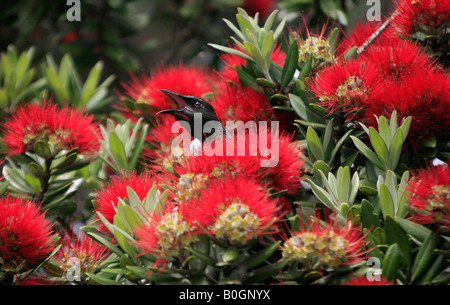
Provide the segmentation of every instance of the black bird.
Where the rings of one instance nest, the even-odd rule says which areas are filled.
[[[156,114],[170,114],[174,116],[177,121],[185,121],[189,124],[191,135],[194,139],[198,139],[202,142],[208,137],[217,132],[217,134],[226,134],[224,126],[219,122],[213,107],[208,102],[201,98],[195,96],[179,95],[168,90],[162,89],[159,90],[169,96],[177,105],[178,109],[169,109],[160,111]],[[213,127],[211,131],[204,131],[204,127],[207,122],[212,122],[208,125]],[[201,126],[201,132],[193,129]],[[201,118],[201,122],[196,122],[194,121]],[[201,113],[201,116],[197,115]]]

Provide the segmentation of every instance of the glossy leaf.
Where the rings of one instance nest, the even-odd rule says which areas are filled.
[[[398,269],[399,265],[400,258],[400,254],[398,245],[395,243],[389,246],[382,263],[382,270],[383,278],[384,278],[389,281],[393,278]]]
[[[434,251],[438,244],[438,238],[435,232],[431,232],[424,241],[417,254],[413,264],[412,273],[412,280],[413,282],[417,279],[427,270],[433,259],[434,255]]]
[[[297,68],[298,64],[298,58],[299,54],[298,49],[298,44],[297,40],[294,40],[291,44],[287,52],[285,63],[283,67],[281,78],[281,88],[285,88],[289,83],[291,81],[294,74]]]

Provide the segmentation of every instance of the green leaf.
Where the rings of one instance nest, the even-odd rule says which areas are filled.
[[[343,167],[345,168],[340,167],[338,170],[338,175],[337,179],[338,179],[339,194],[338,198],[339,198],[341,204],[344,203],[350,204],[349,203],[350,194],[351,188],[350,175],[350,171],[349,167]]]
[[[283,68],[281,78],[281,89],[285,88],[289,83],[291,81],[294,74],[297,68],[298,64],[298,58],[299,54],[298,49],[298,44],[297,40],[294,40],[291,44],[287,52],[286,59]]]
[[[441,269],[443,263],[445,258],[444,255],[439,255],[433,262],[419,282],[419,285],[428,284],[428,283],[432,283],[433,280],[438,274]]]
[[[383,139],[373,127],[369,127],[369,133],[370,141],[374,150],[378,156],[383,162],[386,167],[388,165],[388,161],[389,155],[387,146]]]
[[[380,227],[381,225],[379,218],[379,215],[375,214],[374,211],[374,207],[371,203],[371,202],[365,199],[363,199],[361,203],[361,210],[360,208],[362,222],[366,228],[371,229],[369,228]]]
[[[118,285],[119,283],[115,281],[101,276],[96,274],[86,272],[86,275],[94,281],[95,281],[96,284],[105,285]]]
[[[422,242],[428,237],[431,232],[431,230],[422,225],[416,223],[407,219],[406,219],[399,217],[395,217],[395,221],[401,226],[404,231],[419,241]]]
[[[44,170],[41,166],[34,162],[32,162],[28,164],[28,168],[31,173],[32,174],[36,177],[39,178],[43,177],[45,174]]]
[[[390,144],[389,151],[388,168],[392,170],[395,170],[398,164],[400,157],[402,149],[403,141],[403,133],[401,128],[399,128],[395,133]]]
[[[106,239],[102,236],[96,233],[92,232],[86,232],[87,236],[88,235],[95,240],[109,249],[115,254],[120,257],[124,255],[124,253],[115,245]]]
[[[175,277],[168,274],[160,273],[155,271],[151,272],[150,271],[149,269],[137,266],[126,266],[127,269],[130,270],[133,274],[139,278],[154,282],[168,283],[172,282],[179,281],[179,279]]]
[[[329,174],[330,170],[330,169],[327,164],[323,161],[322,160],[318,160],[314,163],[313,167],[316,173],[317,171],[317,174],[319,170],[323,172],[326,177]]]
[[[344,56],[345,59],[355,59],[356,57],[358,48],[356,46],[354,47],[353,47],[349,50],[348,50]]]
[[[391,217],[395,216],[395,208],[393,199],[389,191],[388,187],[384,184],[382,184],[380,188],[379,195],[379,199],[381,207],[381,208],[384,218],[391,216]]]
[[[267,279],[273,276],[279,272],[281,270],[288,264],[288,260],[283,260],[272,264],[267,265],[259,269],[252,271],[249,275],[244,281],[243,284],[249,284],[258,283]]]
[[[215,44],[211,43],[209,43],[210,46],[219,50],[223,52],[232,54],[238,56],[247,60],[253,60],[248,55],[241,51],[231,48]]]
[[[125,150],[123,144],[120,140],[116,134],[116,133],[112,132],[109,136],[109,142],[111,151],[118,165],[123,169],[128,169],[127,162],[127,160]]]
[[[405,119],[401,126],[402,131],[403,135],[403,141],[405,141],[409,132],[410,127],[412,119],[412,117],[409,117]]]
[[[236,248],[232,247],[230,248],[229,248],[223,253],[222,257],[222,261],[227,263],[231,262],[237,258],[239,254],[239,252]]]
[[[364,194],[369,196],[373,196],[378,194],[377,185],[376,187],[376,182],[372,180],[365,179],[360,181],[359,191]]]
[[[312,180],[309,179],[305,180],[309,183],[314,194],[321,202],[329,208],[336,211],[339,211],[339,208],[332,198],[328,192],[321,187],[315,184]]]
[[[43,141],[40,141],[40,140],[36,142],[34,146],[34,150],[36,154],[47,160],[51,158],[52,157],[52,153],[50,148],[48,144]]]
[[[185,249],[192,253],[192,254],[203,262],[207,264],[207,265],[216,266],[217,262],[216,260],[207,254],[204,253],[194,249],[190,247],[185,247]]]
[[[386,217],[385,225],[386,239],[387,243],[391,245],[395,243],[398,244],[399,250],[401,255],[405,261],[408,267],[412,264],[411,253],[411,246],[408,237],[400,226],[395,221],[391,216]]]
[[[261,264],[274,254],[274,253],[278,248],[281,241],[278,241],[270,246],[254,254],[248,259],[241,263],[238,268],[245,268],[245,270],[250,270],[260,265]]]
[[[313,54],[309,55],[304,63],[304,64],[301,70],[301,74],[303,77],[307,77],[311,71],[311,70],[313,66]]]
[[[324,160],[324,152],[321,141],[320,140],[316,132],[312,127],[308,127],[307,132],[307,137],[306,137],[308,148],[311,151],[312,155],[311,157],[313,157],[317,160]]]
[[[336,155],[340,150],[342,146],[348,138],[352,131],[350,130],[349,130],[342,136],[336,144],[336,145],[331,153],[330,161],[327,163],[332,164]]]
[[[389,281],[393,278],[398,269],[400,257],[399,246],[395,243],[389,246],[382,263],[382,270],[383,278],[384,278]]]
[[[438,238],[435,232],[431,232],[424,241],[417,254],[413,264],[412,273],[412,278],[411,278],[413,282],[421,276],[428,268],[434,256],[434,251],[438,244]]]
[[[362,141],[357,138],[353,136],[350,136],[353,142],[360,152],[370,161],[377,167],[382,170],[386,170],[383,164],[375,153],[366,146]]]

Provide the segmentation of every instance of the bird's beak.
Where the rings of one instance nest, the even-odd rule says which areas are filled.
[[[185,111],[189,111],[189,107],[185,100],[179,95],[168,90],[164,89],[160,89],[160,91],[164,93],[170,97],[177,105],[178,109],[168,109],[157,112],[156,115],[168,113],[168,114],[172,114],[181,113]]]

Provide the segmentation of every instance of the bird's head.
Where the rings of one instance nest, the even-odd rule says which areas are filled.
[[[177,107],[176,109],[170,109],[159,111],[156,115],[163,114],[170,114],[174,116],[176,120],[183,121],[187,121],[190,125],[192,135],[194,128],[194,114],[201,114],[202,124],[202,128],[205,123],[209,121],[218,121],[217,116],[215,112],[213,107],[208,102],[203,99],[199,97],[194,96],[180,95],[164,89],[160,89],[160,91],[166,94],[176,103]]]

